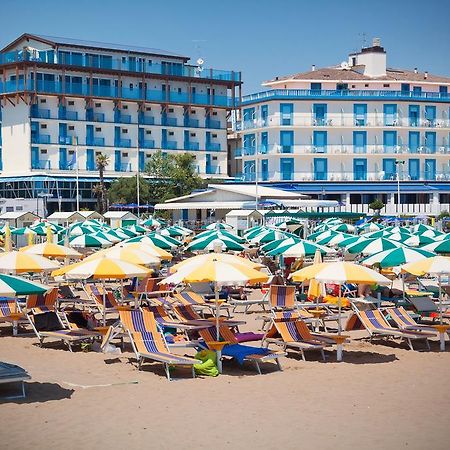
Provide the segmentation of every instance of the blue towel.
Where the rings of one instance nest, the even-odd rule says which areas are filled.
[[[223,356],[227,356],[235,358],[240,364],[243,364],[245,357],[252,354],[258,354],[265,355],[270,353],[269,349],[258,347],[254,347],[238,344],[230,344],[232,345],[227,345],[223,348],[222,353]]]

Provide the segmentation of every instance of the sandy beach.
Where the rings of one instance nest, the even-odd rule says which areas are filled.
[[[132,352],[126,350],[119,358],[96,353],[69,352],[58,344],[49,344],[46,349],[38,347],[36,338],[31,335],[12,338],[8,326],[1,326],[0,359],[27,368],[33,379],[27,383],[27,399],[5,401],[0,404],[3,425],[0,434],[3,449],[143,448],[283,448],[292,449],[312,446],[316,449],[363,447],[367,449],[424,448],[443,449],[448,448],[446,428],[450,418],[450,391],[448,379],[450,364],[450,350],[439,354],[437,341],[431,342],[432,350],[428,352],[406,350],[405,344],[372,342],[360,339],[366,333],[357,331],[351,334],[354,339],[346,348],[343,363],[335,363],[335,351],[327,351],[327,363],[320,362],[319,354],[310,351],[304,363],[296,352],[282,359],[283,372],[276,371],[274,366],[264,366],[264,375],[257,375],[252,366],[241,367],[230,361],[224,363],[224,374],[217,378],[191,378],[188,370],[176,368],[177,381],[167,382],[160,364],[146,365],[141,373],[136,369]],[[254,318],[258,314],[251,314],[249,328],[255,329]]]

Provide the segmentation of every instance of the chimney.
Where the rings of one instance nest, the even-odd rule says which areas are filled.
[[[417,74],[418,73],[418,69],[416,66],[414,69],[414,73]]]
[[[315,71],[316,67],[314,63],[311,68],[311,71]]]
[[[424,79],[427,79],[428,77],[428,71],[425,71],[424,74]]]
[[[373,38],[372,45],[374,47],[381,47],[381,39],[379,38]]]

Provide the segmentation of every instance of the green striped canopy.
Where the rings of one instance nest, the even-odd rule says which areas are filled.
[[[369,239],[359,242],[353,244],[347,247],[346,246],[346,251],[352,254],[361,253],[365,255],[371,255],[378,252],[395,248],[398,248],[404,246],[401,243],[384,238],[378,238],[376,239]]]
[[[450,239],[444,239],[446,240],[438,241],[434,242],[421,247],[422,249],[440,254],[450,254]]]
[[[43,294],[51,288],[42,284],[37,282],[28,280],[24,278],[17,276],[8,275],[4,274],[0,274],[0,296],[8,297],[12,297],[28,295],[35,294]]]
[[[299,242],[282,244],[267,253],[268,256],[278,256],[282,255],[286,257],[296,257],[313,256],[318,249],[322,255],[334,253],[333,249],[323,246],[321,246],[313,242],[305,240],[300,240]]]
[[[266,253],[279,247],[279,246],[288,245],[292,245],[301,241],[302,240],[298,237],[291,237],[287,238],[284,238],[275,240],[264,245],[260,247],[260,250]]]
[[[401,248],[396,248],[380,252],[369,256],[360,261],[364,265],[372,266],[377,264],[382,268],[386,268],[397,267],[403,264],[414,262],[431,257],[435,256],[435,253],[420,249],[414,249],[406,247]]]
[[[85,235],[71,237],[68,244],[72,247],[89,248],[97,248],[111,246],[112,242],[106,239],[104,239],[98,236],[88,235],[90,234],[83,234]]]
[[[239,243],[225,236],[217,233],[194,240],[186,246],[186,250],[194,251],[207,250],[214,250],[218,244],[220,245],[223,251],[229,250],[236,251],[241,251],[245,249],[245,247]],[[220,238],[217,236],[221,236]]]
[[[144,244],[148,243],[149,244],[165,250],[171,250],[181,245],[181,242],[169,236],[163,236],[154,232],[128,239],[126,242],[131,243],[140,242]]]

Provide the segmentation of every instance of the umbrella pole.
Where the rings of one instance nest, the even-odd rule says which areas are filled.
[[[445,351],[445,332],[442,326],[443,324],[442,300],[442,291],[441,280],[441,276],[439,273],[438,277],[439,295],[439,309],[440,327],[439,331],[440,339],[440,351]]]
[[[216,310],[216,340],[219,341],[220,339],[220,327],[219,316],[220,312],[219,301],[219,294],[217,282],[215,282],[214,285],[215,302]],[[217,367],[220,374],[222,373],[221,347],[220,345],[216,347],[217,361]]]
[[[337,360],[338,362],[342,361],[342,354],[343,352],[342,343],[340,339],[341,333],[341,284],[339,284],[338,308],[338,336],[339,338],[337,342]]]
[[[402,282],[403,298],[404,305],[406,303],[406,299],[405,286],[405,274],[403,273],[401,274]]]
[[[106,292],[103,278],[102,280],[102,288],[103,306],[103,326],[106,326]]]

